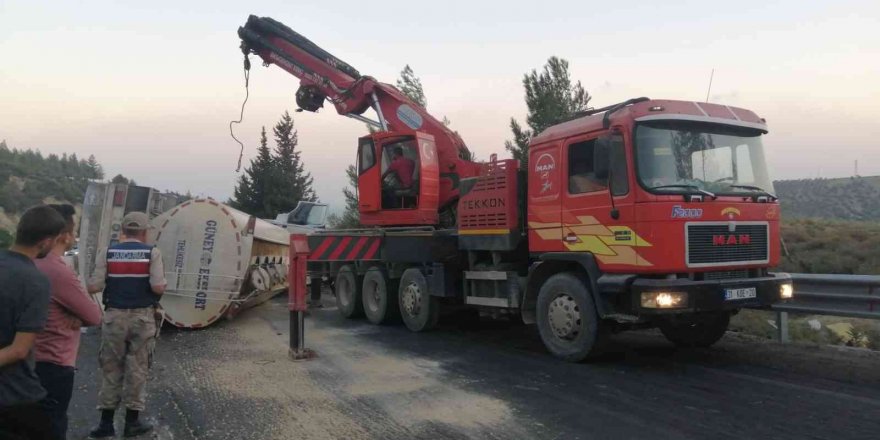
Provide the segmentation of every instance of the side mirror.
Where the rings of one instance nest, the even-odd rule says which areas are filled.
[[[597,179],[601,181],[606,181],[609,177],[611,147],[612,143],[611,136],[606,135],[597,139],[594,145],[593,160],[594,173]]]

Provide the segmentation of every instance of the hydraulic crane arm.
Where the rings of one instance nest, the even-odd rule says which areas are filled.
[[[469,160],[470,154],[461,137],[408,98],[393,86],[360,74],[357,69],[336,57],[288,27],[270,18],[251,15],[245,26],[239,28],[238,33],[242,41],[241,48],[245,55],[256,53],[266,65],[274,64],[300,79],[300,87],[296,94],[296,103],[304,110],[315,112],[322,107],[325,100],[332,102],[338,114],[372,122],[360,115],[371,107],[377,113],[378,127],[382,132],[400,133],[416,131],[434,137],[439,168],[439,197],[437,210],[448,208],[458,199],[461,182],[479,175],[481,166]]]

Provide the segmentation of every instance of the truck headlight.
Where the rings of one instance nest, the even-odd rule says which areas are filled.
[[[783,299],[789,299],[793,297],[794,290],[793,289],[793,284],[789,283],[785,283],[787,284],[781,284],[780,287],[780,297]]]
[[[687,292],[679,292],[672,291],[668,292],[641,292],[641,308],[662,308],[666,309],[671,308],[681,308],[687,306]]]

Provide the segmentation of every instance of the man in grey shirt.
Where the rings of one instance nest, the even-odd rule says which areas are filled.
[[[48,418],[37,402],[47,395],[34,371],[33,345],[38,333],[42,331],[47,317],[50,294],[50,285],[48,280],[35,266],[32,259],[46,257],[66,224],[60,214],[49,206],[39,206],[26,211],[17,226],[15,244],[8,250],[0,250],[0,439],[53,439]]]

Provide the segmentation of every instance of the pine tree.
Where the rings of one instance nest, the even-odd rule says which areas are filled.
[[[269,199],[271,194],[275,171],[274,162],[268,144],[265,126],[261,130],[260,146],[257,157],[251,160],[250,166],[246,168],[235,189],[231,205],[235,208],[255,216],[265,218],[271,217],[278,213],[270,212]]]
[[[330,222],[330,225],[335,228],[355,228],[361,226],[359,214],[357,189],[358,179],[358,174],[355,165],[349,165],[346,169],[346,174],[348,181],[348,185],[342,189],[345,200],[345,208],[341,216],[334,217],[334,221]]]
[[[558,121],[571,116],[578,112],[587,110],[591,97],[585,90],[579,81],[573,84],[570,77],[568,61],[554,56],[549,58],[540,74],[534,69],[523,77],[523,84],[525,91],[525,99],[528,110],[526,122],[530,129],[523,129],[515,119],[511,118],[510,124],[514,139],[505,142],[505,148],[511,153],[512,157],[520,161],[523,167],[527,169],[528,155],[528,145],[532,136],[538,134]]]
[[[512,158],[517,160],[520,162],[522,169],[527,169],[528,159],[528,147],[532,133],[528,129],[524,130],[514,118],[511,118],[510,125],[514,138],[511,142],[511,140],[505,141],[505,147],[511,154]]]
[[[420,80],[414,73],[411,67],[407,64],[401,72],[400,77],[397,81],[397,88],[411,100],[423,108],[426,108],[427,104],[427,100]]]
[[[110,182],[110,183],[117,184],[126,184],[134,186],[136,185],[136,182],[132,179],[127,178],[120,174],[118,174],[112,178]]]
[[[94,155],[90,155],[86,163],[87,174],[86,178],[91,179],[100,180],[104,178],[104,172],[102,167],[97,161]]]
[[[300,152],[295,149],[298,143],[298,134],[294,127],[294,121],[287,110],[273,129],[276,145],[273,158],[274,167],[275,171],[267,207],[273,213],[291,211],[299,201],[316,201],[317,197],[312,187],[313,179],[309,173],[305,171]]]

